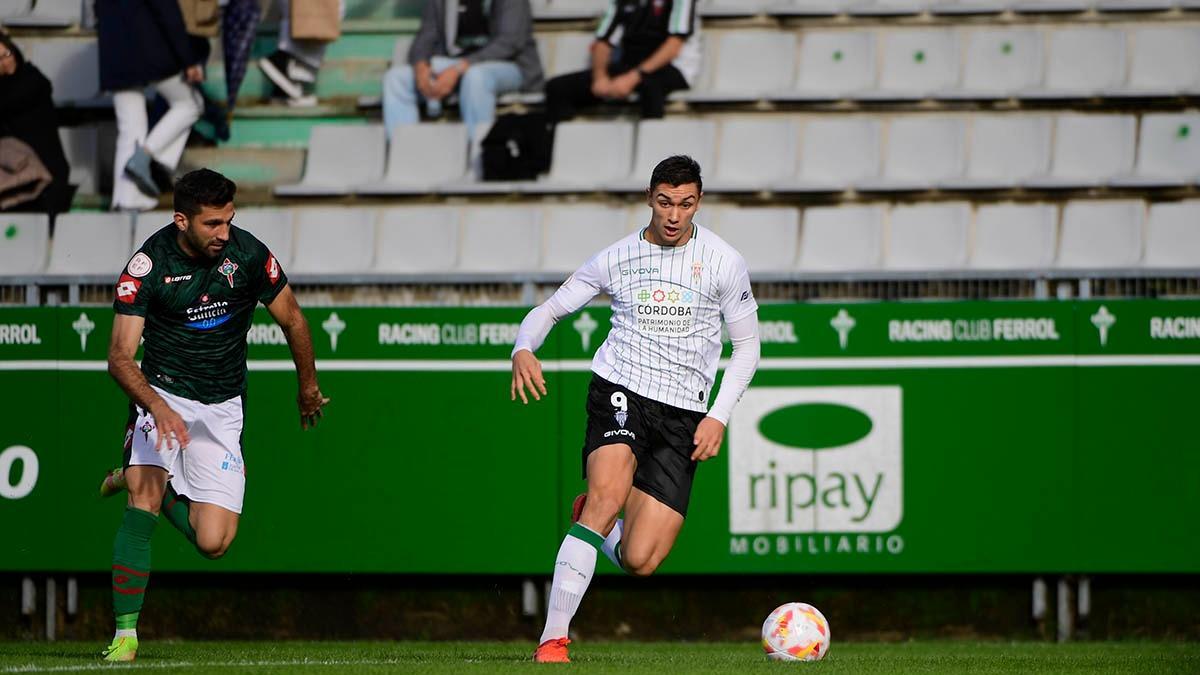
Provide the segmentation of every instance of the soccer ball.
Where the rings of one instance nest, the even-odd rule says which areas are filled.
[[[819,610],[809,604],[792,602],[777,607],[767,618],[762,627],[762,645],[769,659],[787,661],[816,661],[821,659],[827,654],[831,638],[829,624]]]

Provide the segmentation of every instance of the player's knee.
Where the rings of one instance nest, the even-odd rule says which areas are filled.
[[[232,537],[222,532],[198,532],[195,545],[198,551],[206,558],[215,560],[221,558],[227,551],[232,541]]]
[[[630,575],[638,577],[648,577],[654,573],[662,560],[662,557],[657,555],[652,551],[638,551],[623,551],[622,563],[625,569]]]
[[[609,494],[604,491],[589,491],[584,513],[586,521],[610,521],[615,519],[623,507],[622,500],[613,494]]]

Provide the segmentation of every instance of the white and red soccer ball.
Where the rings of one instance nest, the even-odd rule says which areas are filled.
[[[777,607],[767,618],[762,627],[762,644],[768,658],[773,660],[792,661],[816,661],[821,659],[828,653],[830,642],[830,630],[828,622],[818,609],[808,604],[792,602]]]

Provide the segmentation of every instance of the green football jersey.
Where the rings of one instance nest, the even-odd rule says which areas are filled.
[[[204,403],[218,403],[244,394],[246,387],[247,335],[257,303],[270,304],[286,285],[287,279],[279,263],[265,245],[245,230],[231,226],[228,244],[215,259],[191,258],[181,249],[176,239],[178,230],[172,223],[149,237],[125,267],[116,286],[114,308],[117,313],[145,317],[142,369],[149,383],[170,393]]]

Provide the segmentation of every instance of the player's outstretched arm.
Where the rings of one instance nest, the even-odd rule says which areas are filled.
[[[290,287],[286,285],[266,308],[280,326],[287,340],[296,367],[299,389],[297,400],[303,430],[315,426],[318,420],[323,414],[321,408],[331,400],[321,393],[317,379],[313,346],[308,324]]]
[[[729,364],[726,368],[718,394],[708,414],[698,425],[694,440],[695,449],[692,455],[693,461],[704,461],[719,454],[725,430],[734,407],[747,388],[756,371],[761,351],[756,311],[744,317],[728,323],[727,326],[733,349]]]
[[[150,413],[154,418],[157,429],[156,450],[168,449],[172,439],[181,448],[189,445],[190,439],[186,426],[180,415],[169,407],[163,398],[151,387],[135,361],[136,355],[144,329],[145,319],[138,315],[116,314],[108,354],[108,372],[134,403]]]

